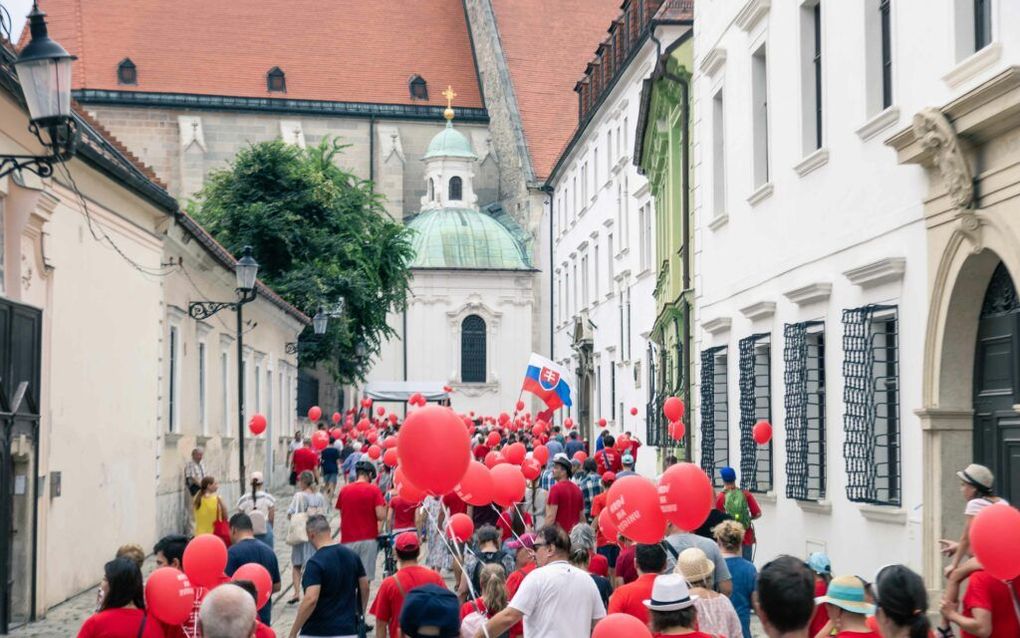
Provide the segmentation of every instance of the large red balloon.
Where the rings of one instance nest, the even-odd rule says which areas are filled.
[[[309,408],[307,415],[310,421],[317,421],[321,418],[322,412],[321,408],[318,406],[313,406]]]
[[[523,499],[526,486],[526,481],[519,467],[509,464],[501,464],[494,467],[490,470],[493,481],[493,499],[496,503],[505,508],[519,502]]]
[[[267,426],[267,421],[265,416],[260,413],[256,413],[251,418],[249,422],[249,428],[253,435],[258,435],[265,431]]]
[[[685,406],[683,401],[677,397],[668,397],[663,404],[663,412],[668,421],[672,422],[681,420],[685,412]]]
[[[455,488],[455,492],[461,499],[471,505],[478,507],[488,506],[492,501],[494,485],[492,476],[489,469],[485,465],[473,460],[469,465],[467,472]]]
[[[184,551],[182,559],[183,570],[192,584],[201,587],[211,588],[219,584],[223,577],[227,561],[227,548],[224,542],[218,537],[212,534],[202,534],[197,536],[188,543]]]
[[[599,528],[603,536],[613,543],[616,542],[619,534],[618,529],[608,509],[603,509],[600,513],[598,517]]]
[[[381,448],[377,445],[372,444],[369,448],[367,452],[368,457],[373,460],[378,460],[381,455]]]
[[[711,481],[701,468],[691,463],[683,462],[669,467],[659,479],[658,490],[661,509],[666,518],[679,528],[688,531],[692,531],[700,527],[706,520],[713,506],[714,492]]]
[[[632,475],[616,480],[608,492],[606,506],[619,530],[620,534],[638,543],[653,544],[662,541],[666,520],[661,510],[656,485],[644,477]]]
[[[316,430],[311,436],[312,447],[317,450],[324,450],[329,444],[329,434],[324,430]]]
[[[526,449],[523,443],[517,442],[506,447],[502,452],[503,455],[509,463],[516,465],[521,465],[526,457]]]
[[[171,567],[161,567],[152,572],[145,583],[144,594],[147,609],[158,620],[166,624],[175,626],[183,624],[189,617],[194,606],[195,592],[188,578],[183,572]]]
[[[434,495],[445,495],[461,480],[467,470],[471,457],[470,437],[457,415],[449,408],[437,405],[432,405],[418,409],[407,417],[401,429],[397,447],[401,465],[407,478],[416,485]]]
[[[395,448],[388,448],[383,455],[383,461],[387,466],[393,467],[397,465],[399,461],[398,453]]]
[[[239,567],[234,573],[232,577],[232,581],[243,580],[251,581],[255,585],[257,592],[257,609],[261,609],[268,601],[271,595],[272,585],[272,579],[270,574],[266,568],[260,564],[256,563],[247,563]]]
[[[595,627],[591,638],[619,638],[625,636],[629,638],[653,638],[650,630],[642,621],[628,613],[612,613],[603,618]]]
[[[533,458],[527,458],[521,466],[521,471],[524,477],[529,481],[537,479],[541,474],[542,468],[538,460],[532,457]]]
[[[399,496],[409,502],[418,503],[424,500],[426,493],[407,479],[404,475],[401,467],[397,467],[394,473],[394,484],[397,488]]]
[[[1020,575],[1020,511],[1005,503],[997,504],[986,507],[977,514],[971,524],[969,532],[970,543],[974,554],[988,573],[1001,580],[1011,580]]]
[[[771,440],[773,431],[771,424],[765,420],[760,420],[753,426],[752,433],[754,440],[760,445],[765,445]]]
[[[548,448],[544,445],[539,445],[534,448],[533,452],[533,456],[540,464],[545,465],[548,461],[549,457],[549,453]]]
[[[472,518],[463,513],[459,513],[451,516],[446,525],[446,534],[448,538],[455,539],[459,542],[463,543],[468,541],[474,533],[474,524]]]

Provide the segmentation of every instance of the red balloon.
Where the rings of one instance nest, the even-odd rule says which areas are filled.
[[[498,432],[492,431],[487,435],[486,443],[490,448],[495,446],[499,444],[501,438]]]
[[[329,431],[329,435],[337,440],[341,439],[343,436],[343,430],[340,428],[334,428]]]
[[[517,442],[504,448],[502,453],[508,462],[515,465],[521,465],[525,459],[527,451],[523,443]]]
[[[424,396],[420,393],[415,393],[411,395],[408,401],[411,405],[424,405],[426,402]]]
[[[755,441],[760,445],[765,445],[772,439],[772,426],[767,420],[759,420],[754,426],[752,430],[752,434]]]
[[[357,429],[364,432],[371,428],[371,422],[367,418],[363,418],[359,420],[357,425]]]
[[[682,462],[669,467],[660,478],[658,484],[659,501],[663,513],[668,520],[681,529],[688,531],[692,531],[700,527],[706,520],[713,506],[714,492],[710,479],[701,468],[692,463]]]
[[[474,533],[474,524],[472,518],[463,513],[459,513],[451,516],[446,525],[446,534],[448,538],[455,539],[459,542],[463,543],[468,541]]]
[[[603,536],[615,543],[618,537],[619,533],[617,526],[608,509],[603,509],[598,516],[598,522],[599,528]]]
[[[382,442],[382,446],[386,449],[394,448],[397,446],[398,438],[396,435],[390,435],[385,438]]]
[[[260,413],[256,413],[251,418],[249,424],[249,428],[253,435],[258,435],[264,432],[267,426],[267,421],[265,416]]]
[[[187,621],[194,606],[195,592],[188,578],[183,572],[171,567],[161,567],[152,572],[145,583],[144,592],[146,607],[157,620],[169,625],[180,625]]]
[[[599,426],[604,428],[607,424],[607,420],[605,418],[601,418],[597,421]]]
[[[640,476],[631,475],[615,481],[608,491],[606,506],[619,530],[620,534],[638,543],[653,544],[662,541],[666,520],[660,508],[657,488],[651,481]]]
[[[630,409],[630,413],[632,416],[636,416],[638,413],[639,412],[637,407],[633,407]]]
[[[404,475],[401,467],[397,467],[394,473],[394,484],[397,488],[398,494],[407,501],[415,503],[420,503],[426,496],[425,492],[408,480]]]
[[[433,405],[420,408],[408,416],[401,429],[397,447],[401,464],[408,479],[433,495],[447,494],[462,478],[466,472],[471,458],[471,448],[470,437],[455,413],[447,407]]]
[[[257,609],[261,609],[268,601],[271,595],[272,585],[272,579],[270,574],[265,567],[257,563],[248,563],[239,567],[235,572],[232,578],[233,581],[242,580],[246,580],[251,581],[255,585],[257,592],[257,600],[256,605]]]
[[[564,421],[564,426],[568,429],[572,429],[574,424],[572,418],[567,417]]]
[[[329,444],[329,434],[323,430],[316,430],[311,436],[312,447],[317,450],[325,449]]]
[[[360,404],[362,408],[371,408],[372,404],[372,399],[368,398],[367,398],[361,400]]]
[[[211,588],[219,584],[224,575],[224,570],[227,563],[227,548],[223,540],[212,534],[202,534],[197,536],[188,543],[183,553],[182,564],[185,573],[192,584],[200,587]]]
[[[467,472],[455,488],[456,493],[462,500],[471,505],[478,507],[488,506],[492,501],[493,490],[494,486],[492,476],[489,469],[485,465],[473,460],[469,465]]]
[[[525,407],[525,403],[523,401],[519,400],[518,400],[515,405],[516,411],[521,412],[523,411]]]
[[[385,407],[381,406],[379,406],[376,410],[377,415],[381,417],[382,416],[386,413],[386,411]]]
[[[451,393],[453,390],[452,386],[446,385],[443,387],[444,392],[449,393]]]
[[[310,421],[317,421],[321,418],[322,412],[321,408],[318,406],[312,406],[308,411],[307,416]]]
[[[378,433],[374,430],[369,432],[367,439],[370,444],[375,444],[378,440]]]
[[[501,464],[494,467],[490,470],[493,481],[493,501],[505,508],[519,502],[523,499],[526,486],[526,482],[520,468],[514,465],[506,464]]]
[[[682,418],[685,412],[685,406],[683,401],[677,397],[668,397],[663,404],[663,413],[667,420],[671,422],[678,421]]]
[[[496,466],[507,462],[501,453],[497,451],[489,451],[484,458],[484,463],[486,467],[490,469]]]
[[[631,638],[653,638],[650,630],[642,621],[628,613],[612,613],[603,618],[594,628],[591,638],[618,638],[624,636]]]
[[[525,459],[525,460],[521,466],[521,472],[526,479],[530,481],[537,479],[541,474],[542,466],[535,457]]]
[[[549,457],[549,453],[548,448],[544,445],[539,445],[534,448],[533,452],[533,456],[539,463],[543,465],[547,464]]]
[[[572,458],[577,460],[583,464],[586,459],[588,458],[587,453],[582,450],[578,450]]]
[[[383,455],[383,462],[388,466],[392,467],[396,466],[399,461],[398,454],[395,448],[388,448]]]
[[[381,455],[381,448],[377,445],[372,444],[368,449],[367,453],[370,459],[374,460],[378,460]]]
[[[510,415],[505,412],[501,412],[498,417],[498,421],[500,425],[506,425],[510,420]]]
[[[969,533],[970,542],[974,554],[988,573],[1001,580],[1011,580],[1020,575],[1020,511],[1005,503],[996,503],[981,510],[972,521]]]
[[[331,419],[334,424],[338,424],[340,421],[342,417],[340,413],[335,411],[332,415]]]
[[[685,426],[683,422],[679,421],[669,423],[669,433],[672,438],[676,440],[680,440],[684,438],[685,432]]]

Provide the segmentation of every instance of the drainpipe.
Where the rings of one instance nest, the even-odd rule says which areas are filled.
[[[376,118],[374,115],[370,117],[369,124],[369,177],[371,192],[375,194],[375,138]]]

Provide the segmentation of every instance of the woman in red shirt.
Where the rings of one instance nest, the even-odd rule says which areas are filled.
[[[145,612],[142,575],[136,563],[127,558],[118,558],[104,565],[104,577],[100,586],[104,594],[101,609],[85,621],[78,634],[78,638],[164,638],[164,632],[160,623]]]

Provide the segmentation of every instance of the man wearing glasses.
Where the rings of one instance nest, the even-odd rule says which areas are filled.
[[[474,637],[498,636],[523,619],[524,633],[528,638],[589,638],[594,625],[607,614],[597,587],[589,574],[569,564],[570,540],[563,530],[554,526],[545,526],[537,532],[533,547],[538,568],[531,572],[523,581],[507,607],[493,617]]]

